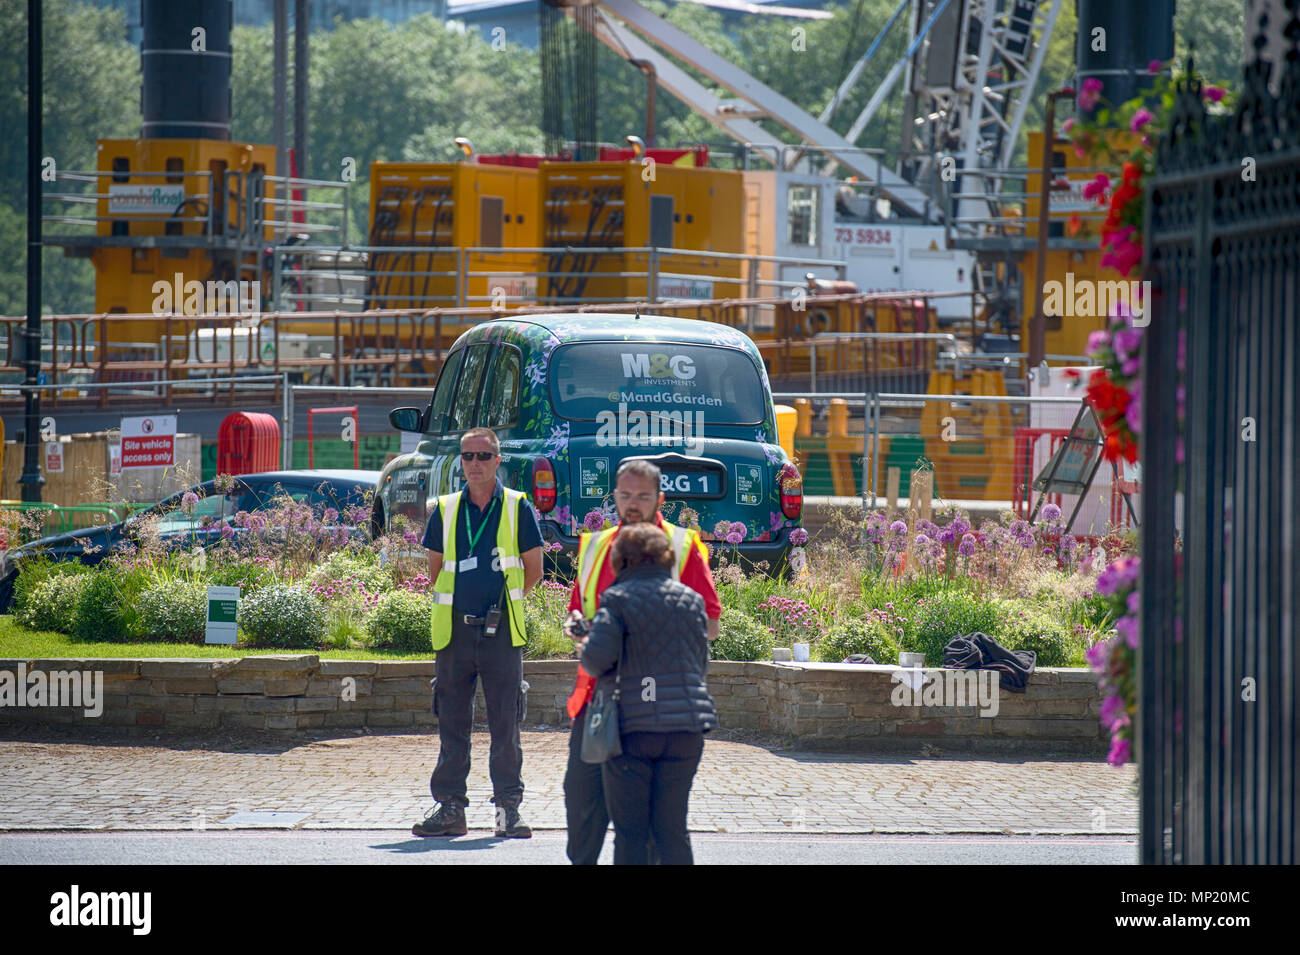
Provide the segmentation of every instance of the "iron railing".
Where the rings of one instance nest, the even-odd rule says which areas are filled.
[[[1245,72],[1244,92],[1233,115],[1211,118],[1203,105],[1199,81],[1180,83],[1168,135],[1161,140],[1146,212],[1153,308],[1144,343],[1142,461],[1149,492],[1143,497],[1139,732],[1140,859],[1147,864],[1295,864],[1300,807],[1295,798],[1297,763],[1296,693],[1300,687],[1296,599],[1300,477],[1295,422],[1300,419],[1300,201],[1296,187],[1300,166],[1300,5],[1289,1],[1286,64],[1277,97],[1268,88],[1269,67],[1257,60]]]

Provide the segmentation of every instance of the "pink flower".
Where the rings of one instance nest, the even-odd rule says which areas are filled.
[[[1218,103],[1224,98],[1225,90],[1222,88],[1214,86],[1207,86],[1202,91],[1202,96],[1211,102]]]
[[[1112,740],[1112,745],[1107,757],[1108,762],[1112,765],[1117,766],[1123,765],[1129,761],[1131,757],[1131,745],[1128,739],[1120,737],[1114,737]]]
[[[1150,75],[1155,75],[1161,72],[1163,65],[1162,61],[1158,59],[1152,59],[1148,65],[1147,70]]]
[[[1094,109],[1098,102],[1103,85],[1101,81],[1090,76],[1082,82],[1081,90],[1077,98],[1077,102],[1080,109],[1087,111]]]
[[[1131,132],[1136,132],[1142,127],[1151,122],[1154,118],[1152,113],[1145,108],[1140,108],[1134,115],[1130,121],[1129,127]]]
[[[1103,173],[1098,173],[1094,179],[1085,184],[1082,191],[1084,198],[1090,200],[1095,199],[1100,200],[1104,199],[1105,192],[1110,188],[1111,183],[1109,177]]]
[[[1063,133],[1069,134],[1076,124],[1075,118],[1071,117],[1065,121],[1063,128]]]

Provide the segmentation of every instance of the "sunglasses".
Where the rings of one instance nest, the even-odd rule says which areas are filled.
[[[495,453],[483,451],[476,452],[472,451],[461,451],[462,460],[469,461],[477,460],[481,462],[485,462],[490,460],[495,457]]]

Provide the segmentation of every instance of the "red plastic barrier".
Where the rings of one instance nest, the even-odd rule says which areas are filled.
[[[279,420],[270,414],[249,412],[236,412],[227,416],[222,422],[219,430],[217,472],[236,475],[280,470],[281,439]]]

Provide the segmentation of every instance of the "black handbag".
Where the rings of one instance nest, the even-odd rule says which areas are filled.
[[[580,753],[582,761],[589,764],[600,764],[622,753],[620,717],[619,709],[622,647],[615,673],[614,688],[607,697],[603,689],[598,688],[587,706]]]

